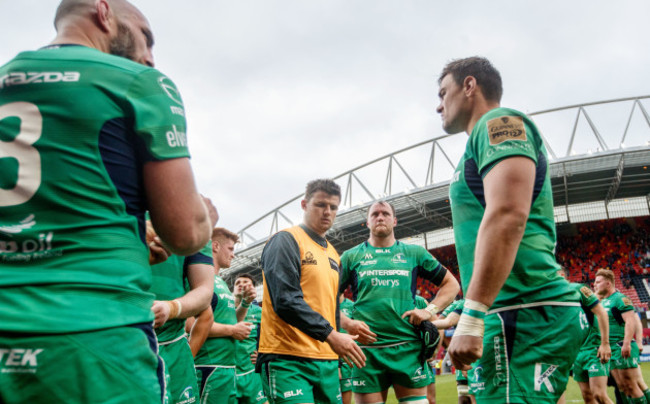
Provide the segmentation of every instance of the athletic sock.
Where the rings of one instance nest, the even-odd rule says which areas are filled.
[[[647,404],[647,402],[645,396],[643,396],[636,398],[628,397],[629,402],[633,404]]]
[[[647,402],[650,403],[650,389],[645,389],[643,393],[644,393],[644,397],[645,397]]]

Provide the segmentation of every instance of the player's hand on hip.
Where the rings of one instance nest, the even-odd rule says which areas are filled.
[[[454,336],[451,341],[448,351],[453,364],[457,369],[464,370],[469,370],[471,364],[482,356],[483,346],[483,341],[481,337],[466,335],[462,335],[458,336]]]
[[[431,320],[435,320],[434,316],[426,310],[416,308],[416,309],[406,311],[402,316],[402,318],[409,318],[408,322],[414,325],[419,325],[423,321]]]
[[[155,317],[154,320],[154,328],[157,328],[161,326],[169,319],[170,311],[170,307],[168,303],[164,301],[155,300],[152,306],[152,311]]]
[[[347,329],[345,330],[351,335],[355,335],[358,337],[357,341],[361,344],[365,345],[370,344],[376,342],[376,334],[370,330],[369,326],[365,322],[358,320],[351,320]]]
[[[357,336],[341,333],[335,330],[333,330],[327,337],[326,341],[334,351],[336,353],[350,366],[355,366],[359,368],[364,367],[366,358],[360,347],[356,343]]]

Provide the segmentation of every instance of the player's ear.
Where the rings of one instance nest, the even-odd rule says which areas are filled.
[[[471,97],[470,96],[474,95],[478,88],[477,82],[475,77],[473,76],[466,76],[463,82],[463,92],[464,92],[466,96]]]
[[[94,7],[95,9],[95,16],[96,22],[99,27],[103,32],[107,33],[111,32],[114,16],[114,14],[110,6],[106,0],[96,0]]]
[[[304,210],[306,210],[307,202],[309,202],[305,199],[302,199],[301,202],[301,208]]]

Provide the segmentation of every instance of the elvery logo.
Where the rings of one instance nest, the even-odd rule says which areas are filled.
[[[4,76],[0,77],[0,89],[11,86],[18,85],[22,85],[36,83],[46,83],[69,82],[77,82],[80,78],[80,72],[12,72]]]
[[[36,373],[37,367],[38,367],[37,356],[43,352],[43,349],[30,349],[14,348],[12,349],[0,349],[0,364],[4,365],[1,370],[2,373]]]

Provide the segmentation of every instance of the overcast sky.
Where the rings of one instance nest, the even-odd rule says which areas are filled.
[[[487,56],[502,73],[505,88],[502,105],[529,112],[573,104],[650,94],[650,23],[650,1],[463,1],[305,0],[297,1],[133,0],[149,19],[157,41],[153,51],[157,67],[177,83],[185,102],[193,165],[200,191],[212,198],[221,213],[220,225],[236,231],[301,192],[309,179],[331,177],[395,150],[443,134],[437,113],[437,76],[447,60],[474,55]],[[52,21],[58,0],[0,0],[0,63],[4,63],[20,51],[44,46],[55,36]]]

